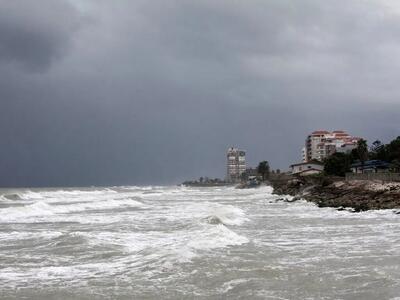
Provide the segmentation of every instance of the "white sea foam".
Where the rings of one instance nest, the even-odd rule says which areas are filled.
[[[14,241],[19,241],[31,239],[53,239],[58,237],[62,235],[62,232],[52,231],[12,231],[10,232],[0,232],[0,242],[3,243],[8,243]]]
[[[143,203],[130,199],[123,200],[109,200],[94,202],[75,203],[64,205],[53,205],[42,201],[38,201],[30,205],[10,207],[0,209],[0,222],[31,222],[33,217],[39,217],[52,216],[56,214],[64,214],[96,210],[104,210],[116,208],[137,207],[137,208],[144,207]]]
[[[199,250],[209,250],[217,248],[221,248],[229,246],[238,245],[244,244],[249,242],[248,238],[239,235],[222,224],[219,224],[214,226],[208,227],[206,231],[198,232],[195,238],[188,242],[188,247]]]
[[[156,257],[162,257],[170,262],[179,261],[189,261],[199,254],[197,250],[209,251],[209,250],[244,244],[249,242],[248,238],[238,234],[221,224],[215,225],[209,225],[207,224],[189,231],[172,232],[167,234],[158,232],[140,233],[130,233],[124,232],[120,233],[106,232],[91,233],[79,232],[78,234],[86,238],[88,242],[94,245],[111,246],[119,247],[123,251],[135,254],[144,252],[153,253],[148,257],[142,257],[143,260]]]
[[[224,283],[220,289],[221,293],[224,294],[233,289],[239,285],[245,283],[249,281],[249,279],[235,279]]]
[[[23,220],[30,217],[39,216],[44,216],[53,215],[54,211],[51,206],[46,203],[42,201],[39,201],[32,204],[24,206],[11,207],[7,208],[0,209],[0,222],[6,222],[12,220],[12,221]]]
[[[38,200],[43,199],[43,195],[41,193],[37,192],[29,191],[25,191],[27,192],[19,193],[18,194],[18,195],[21,199],[26,200]]]
[[[241,225],[245,222],[249,220],[249,219],[245,217],[245,212],[241,209],[237,207],[235,207],[231,205],[215,205],[215,206],[210,208],[210,209],[214,214],[223,224],[228,225]]]
[[[107,295],[111,290],[116,298],[139,298],[144,297],[187,298],[191,296],[221,298],[233,292],[239,298],[249,298],[251,294],[263,297],[278,295],[282,298],[320,298],[335,299],[344,297],[341,291],[363,292],[366,299],[394,298],[400,286],[400,278],[396,263],[400,247],[400,216],[390,211],[370,211],[356,214],[329,208],[320,208],[303,200],[294,202],[274,201],[280,197],[271,194],[271,188],[240,190],[229,187],[209,188],[163,187],[113,187],[76,190],[72,189],[39,189],[10,191],[19,197],[14,201],[4,201],[0,207],[0,251],[3,267],[0,273],[0,288],[5,298],[21,298],[25,296],[22,291],[35,290],[36,299],[50,294],[57,298],[65,296],[57,291],[62,290],[72,294],[71,298],[89,298],[94,295]],[[335,290],[321,289],[321,285],[336,286]]]

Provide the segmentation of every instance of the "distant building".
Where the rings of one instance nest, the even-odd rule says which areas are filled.
[[[228,149],[227,154],[227,181],[230,182],[239,182],[241,178],[241,174],[245,172],[246,170],[245,151],[234,148],[232,147]]]
[[[308,136],[306,140],[305,146],[302,150],[302,162],[308,162],[314,160],[322,161],[331,155],[336,152],[347,153],[356,148],[357,144],[360,139],[359,137],[354,137],[350,135],[344,131],[338,130],[331,132],[324,130],[315,131]]]
[[[245,173],[247,178],[249,179],[254,178],[256,178],[261,175],[258,173],[258,169],[257,168],[253,168],[249,167],[251,168],[246,168]]]
[[[303,147],[302,150],[302,162],[307,162],[307,151],[306,147]]]
[[[341,146],[336,148],[336,152],[345,153],[350,153],[352,150],[357,148],[357,143],[355,143],[349,142],[351,143],[346,143],[342,145]]]
[[[379,160],[368,160],[370,161],[365,161],[363,165],[361,162],[357,162],[351,165],[350,168],[353,173],[376,173],[387,172],[390,166],[391,165],[387,162]]]
[[[310,162],[305,162],[301,163],[293,164],[290,166],[291,174],[294,175],[306,176],[307,175],[317,174],[321,173],[324,169],[324,168],[323,164],[318,161],[312,161]]]

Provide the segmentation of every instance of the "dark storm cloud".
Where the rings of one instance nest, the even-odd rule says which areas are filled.
[[[74,7],[64,1],[56,0],[46,0],[34,1],[16,0],[10,1],[4,0],[0,2],[0,62],[5,63],[17,63],[30,70],[44,70],[54,60],[60,57],[64,52],[70,41],[71,35],[77,28],[79,23],[77,12]]]
[[[250,165],[267,158],[273,167],[286,168],[288,164],[298,160],[305,135],[315,129],[348,129],[351,133],[371,139],[388,139],[398,135],[399,119],[396,112],[400,108],[397,81],[400,69],[399,50],[400,6],[394,1],[261,1],[140,1],[79,1],[0,1],[0,135],[0,185],[63,185],[171,183],[190,177],[206,175],[223,177],[225,168],[225,151],[228,146],[235,145],[247,149]]]

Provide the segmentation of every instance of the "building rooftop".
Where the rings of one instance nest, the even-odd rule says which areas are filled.
[[[390,164],[388,162],[380,160],[369,160],[364,162],[364,165],[360,162],[353,163],[351,166],[352,168],[363,167],[361,166],[368,167],[389,167]]]
[[[312,161],[306,162],[298,163],[290,165],[290,167],[304,165],[312,164],[319,165],[323,165],[323,163],[319,161],[315,160],[310,160]]]
[[[346,133],[334,133],[335,137],[336,136],[348,137],[350,135]]]
[[[312,135],[329,134],[331,132],[324,130],[318,130],[313,132],[312,131]]]

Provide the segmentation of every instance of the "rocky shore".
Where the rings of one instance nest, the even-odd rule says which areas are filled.
[[[357,180],[351,181],[346,181],[336,178],[328,178],[320,177],[318,178],[295,178],[288,180],[271,182],[274,189],[274,193],[280,195],[290,195],[294,196],[293,201],[300,199],[304,199],[314,203],[321,207],[334,207],[340,209],[351,209],[356,212],[374,209],[400,209],[400,183],[385,183],[374,181],[361,181]]]

